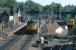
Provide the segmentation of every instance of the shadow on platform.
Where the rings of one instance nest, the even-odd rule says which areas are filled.
[[[29,35],[33,35],[35,33],[27,31],[26,26],[25,27],[21,29],[14,33],[16,35],[25,35],[25,34]]]

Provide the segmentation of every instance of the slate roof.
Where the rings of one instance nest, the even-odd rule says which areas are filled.
[[[10,15],[10,8],[5,8],[7,7],[3,8],[0,7],[0,15],[4,14],[2,13],[8,13],[6,14]]]

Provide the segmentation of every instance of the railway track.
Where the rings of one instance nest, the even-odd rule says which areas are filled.
[[[10,39],[10,40],[0,47],[0,50],[6,50],[11,47],[12,47],[12,45],[18,41],[22,36],[23,35],[17,36],[19,35],[15,35],[15,36]]]
[[[24,43],[21,47],[20,50],[28,50],[30,44],[32,40],[35,35],[28,35]]]
[[[11,50],[9,49],[16,45],[17,42],[24,36],[25,37],[26,36],[26,38],[24,39],[25,40],[21,42],[24,43],[20,46],[19,50],[24,50],[28,48],[29,44],[30,44],[32,39],[34,35],[19,35],[15,35],[15,36],[10,39],[10,40],[0,47],[0,50]]]

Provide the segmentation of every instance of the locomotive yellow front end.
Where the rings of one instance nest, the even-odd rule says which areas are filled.
[[[35,22],[31,21],[29,21],[27,25],[27,29],[30,33],[31,32],[37,33],[38,27],[38,26]]]
[[[37,31],[38,27],[38,25],[36,24],[32,24],[32,28],[30,29],[34,32],[35,31]]]
[[[75,23],[74,19],[69,19],[67,23],[67,25],[70,29],[71,28],[73,27]]]

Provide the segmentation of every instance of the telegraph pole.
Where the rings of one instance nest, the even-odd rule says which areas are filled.
[[[40,39],[41,27],[40,18],[41,20],[41,6],[40,4],[39,11],[39,23],[38,34],[38,38]]]
[[[53,8],[54,10],[53,6],[54,6],[52,3],[51,10],[52,17],[51,20],[51,27],[52,25],[54,21],[54,15]],[[52,40],[53,38],[53,33],[52,30],[53,32],[53,28],[52,26],[51,28]]]
[[[52,21],[51,22],[55,21],[54,20],[54,16],[53,7],[53,3],[51,7],[51,12],[52,18],[51,19]]]

